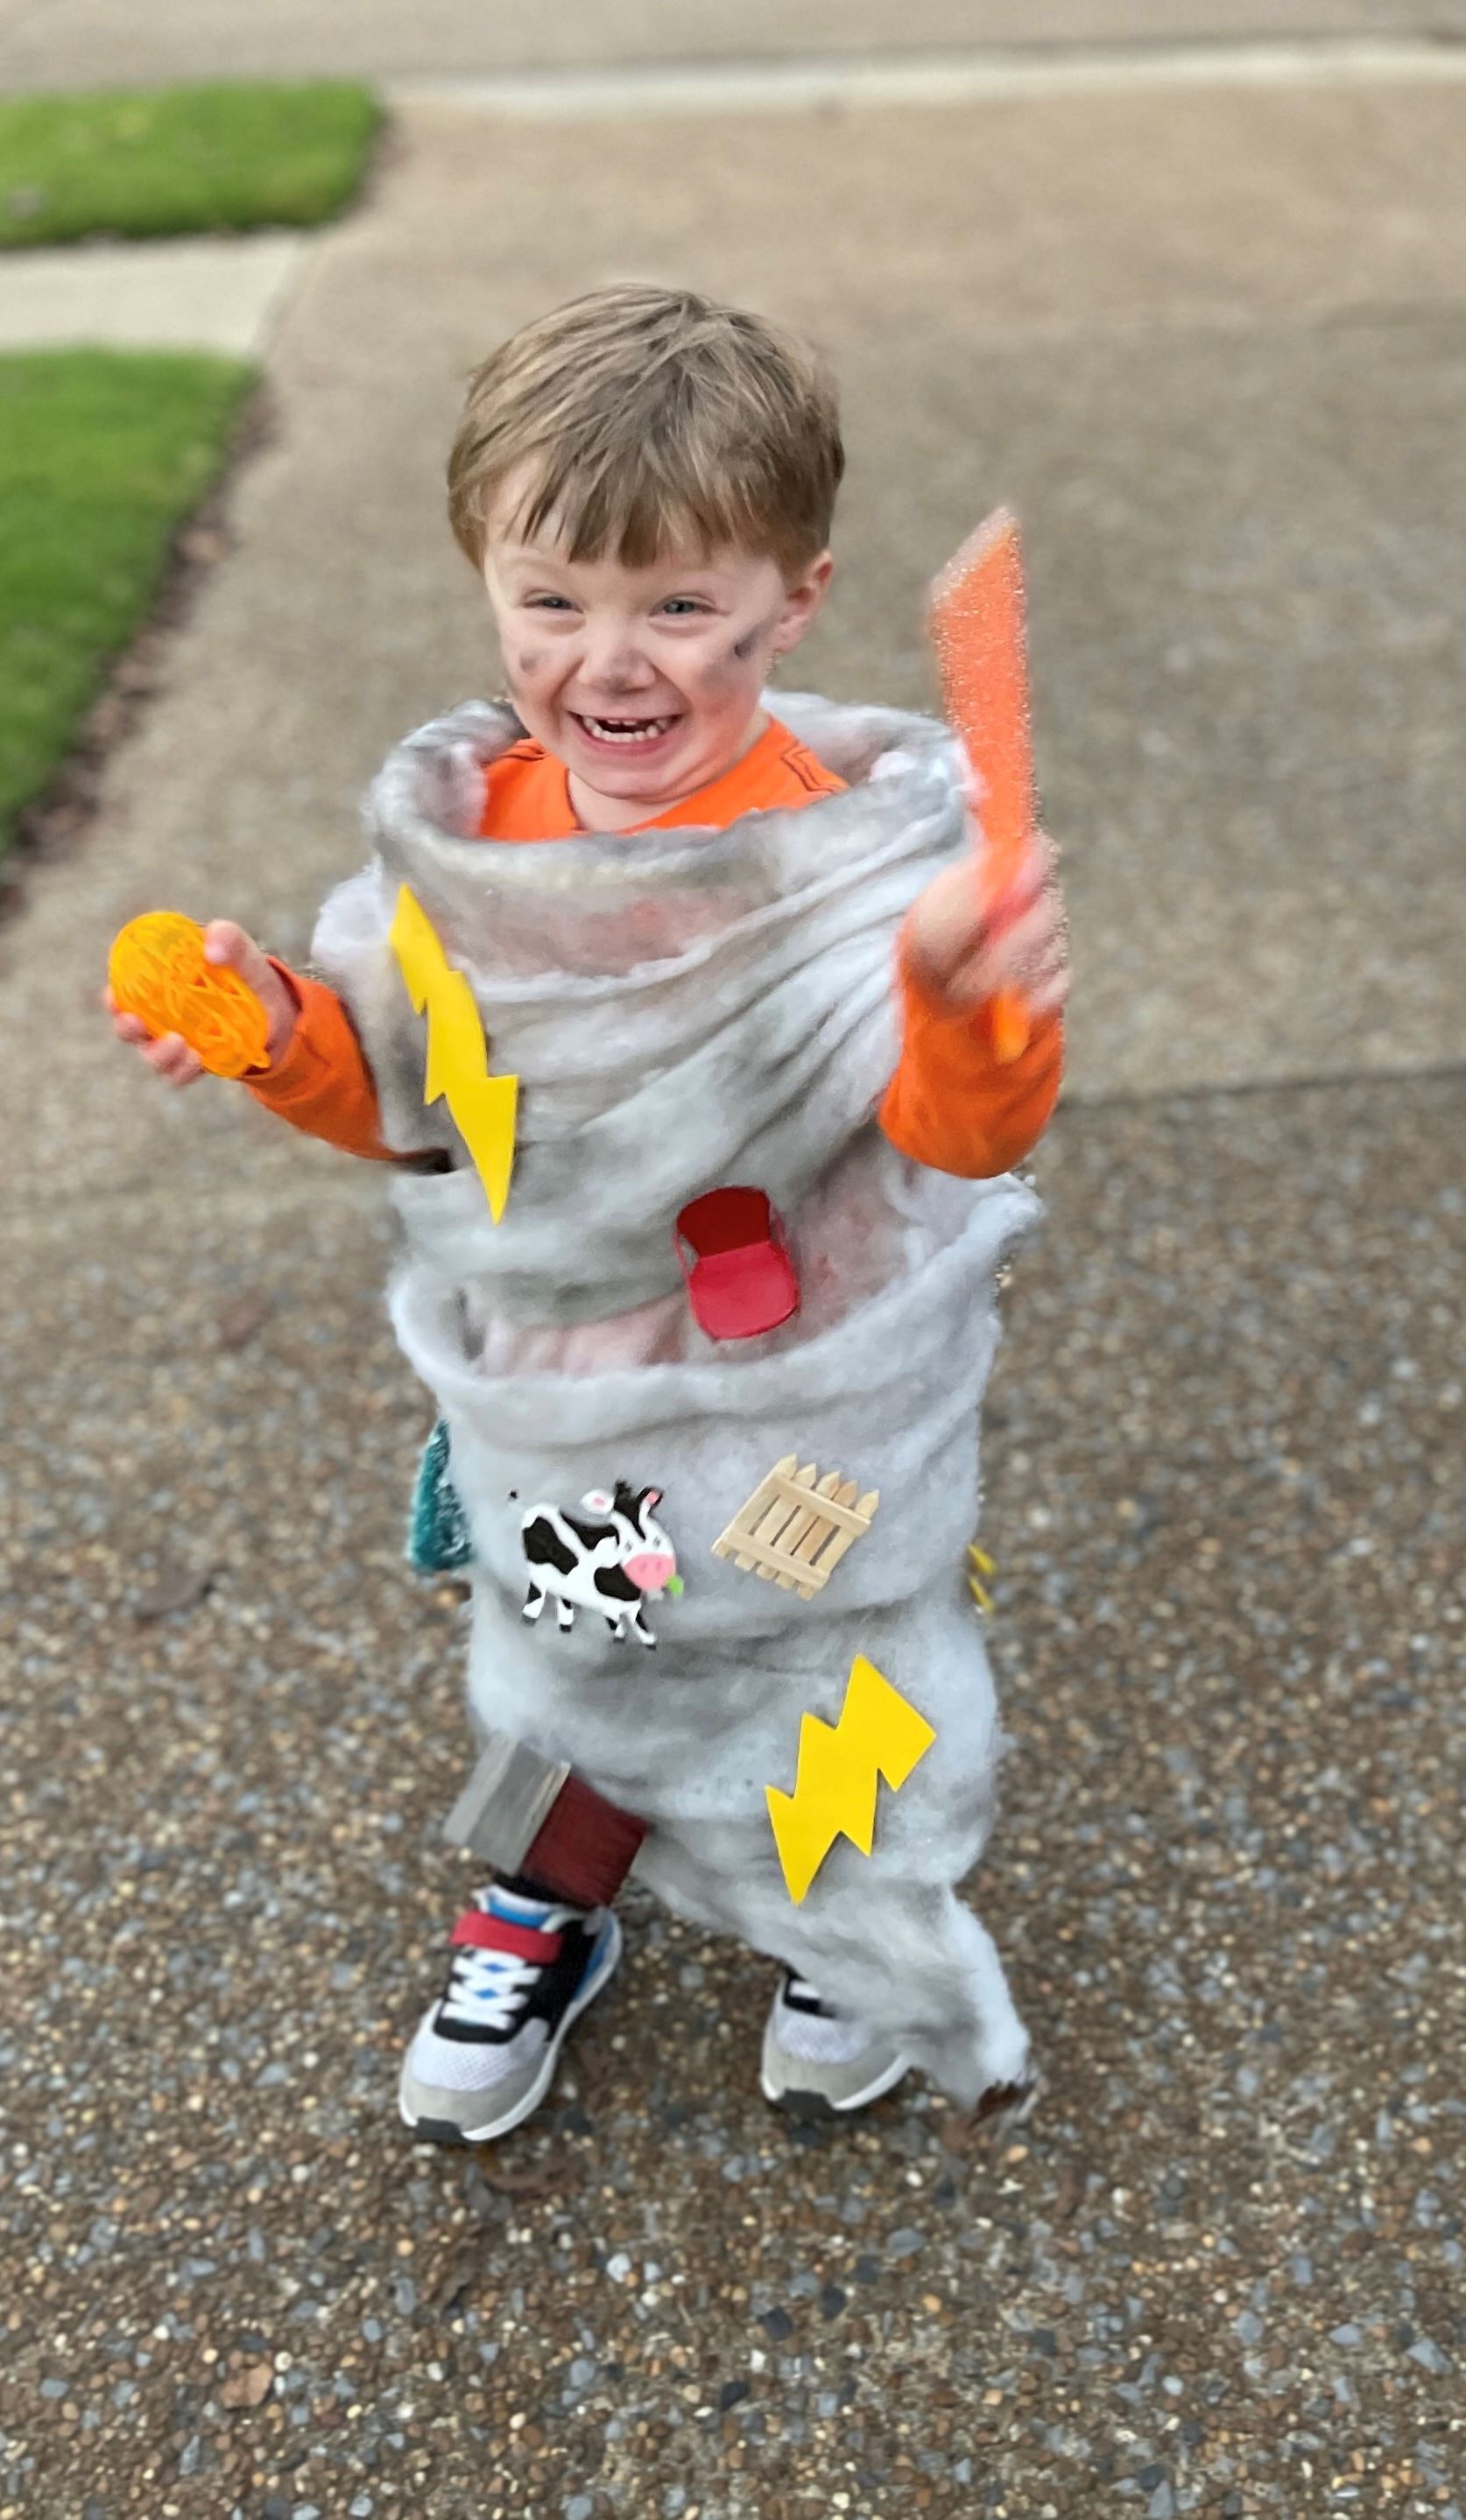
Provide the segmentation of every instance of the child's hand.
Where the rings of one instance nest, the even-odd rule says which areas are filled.
[[[204,954],[208,963],[233,969],[264,1006],[268,1019],[267,1058],[270,1066],[277,1064],[292,1037],[298,1017],[296,999],[257,944],[235,922],[216,920],[206,928]],[[155,1037],[141,1018],[118,1010],[110,985],[102,991],[102,1001],[119,1040],[137,1047],[153,1070],[175,1088],[190,1085],[205,1071],[200,1058],[176,1033]]]
[[[1034,1020],[1061,1009],[1069,989],[1067,924],[1057,881],[1057,853],[1051,840],[1036,833],[1028,865],[1011,893],[985,911],[975,868],[970,861],[943,871],[918,898],[908,916],[904,933],[907,952],[919,983],[952,1010],[970,1009],[1005,990],[1019,993]]]

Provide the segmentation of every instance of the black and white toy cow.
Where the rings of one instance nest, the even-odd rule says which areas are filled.
[[[535,1505],[522,1517],[522,1543],[529,1571],[529,1588],[522,1615],[527,1622],[538,1620],[548,1595],[555,1599],[560,1630],[572,1630],[576,1608],[599,1610],[618,1640],[633,1633],[646,1647],[657,1642],[645,1615],[646,1597],[663,1594],[677,1575],[672,1542],[653,1514],[664,1493],[653,1486],[638,1491],[618,1480],[613,1491],[592,1490],[581,1499],[581,1510],[574,1513],[551,1504]]]

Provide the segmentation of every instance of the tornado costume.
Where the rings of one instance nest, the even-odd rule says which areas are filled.
[[[390,1300],[401,1347],[439,1404],[472,1554],[471,1711],[649,1823],[637,1870],[676,1912],[782,1959],[965,2101],[1023,2071],[1026,2045],[990,1938],[953,1894],[989,1828],[1001,1733],[964,1560],[978,1521],[978,1408],[996,1343],[995,1272],[1038,1205],[1015,1177],[972,1183],[922,1169],[893,1150],[872,1116],[897,1058],[893,940],[917,892],[971,845],[959,755],[946,730],[926,718],[780,695],[778,716],[849,786],[798,811],[752,814],[716,832],[659,830],[525,846],[475,837],[463,768],[492,759],[524,732],[509,709],[472,704],[422,730],[390,756],[369,798],[376,860],[326,902],[314,962],[347,1002],[377,1081],[386,1144],[449,1162],[395,1175],[405,1243]],[[898,1791],[880,1785],[872,1855],[838,1836],[801,1905],[785,1884],[765,1791],[794,1788],[802,1716],[837,1722],[856,1657],[866,1657],[934,1730],[935,1739]],[[443,1101],[424,1107],[425,1035],[388,939],[404,882],[473,990],[496,1073],[521,1079],[514,1180],[498,1225]],[[694,1319],[673,1238],[678,1211],[718,1185],[756,1185],[783,1220],[802,1299],[792,1319],[758,1338],[714,1341]],[[713,1546],[775,1465],[796,1457],[880,1500],[819,1590],[781,1586]],[[684,1579],[633,1618],[599,1614],[573,1570],[545,1609],[546,1558],[588,1551],[598,1512],[633,1504],[643,1515],[637,1546]]]

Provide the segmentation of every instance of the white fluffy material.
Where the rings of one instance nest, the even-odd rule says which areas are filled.
[[[945,731],[922,719],[781,697],[779,715],[852,787],[796,812],[750,815],[721,832],[655,832],[526,847],[465,837],[464,743],[488,759],[520,732],[511,714],[473,705],[416,736],[389,760],[372,794],[378,860],[325,905],[314,954],[349,1001],[377,1078],[389,1143],[449,1152],[453,1170],[397,1177],[407,1248],[391,1296],[399,1339],[450,1423],[453,1472],[477,1545],[470,1699],[479,1719],[516,1733],[654,1822],[638,1868],[673,1908],[782,1958],[964,2098],[1022,2072],[1026,2044],[989,1939],[952,1894],[988,1831],[1000,1743],[990,1677],[965,1581],[964,1551],[978,1524],[978,1409],[997,1336],[994,1273],[1038,1207],[1015,1178],[969,1184],[920,1170],[891,1149],[870,1116],[896,1057],[892,950],[901,915],[931,877],[970,845],[957,762]],[[789,1901],[767,1817],[765,1787],[794,1785],[802,1715],[836,1719],[854,1654],[870,1658],[936,1727],[937,1741],[897,1795],[882,1786],[873,1859],[839,1840],[801,1908]],[[570,1635],[523,1624],[525,1506],[574,1500],[618,1478],[660,1487],[687,1591],[650,1605],[655,1654],[581,1615]],[[510,1203],[497,1230],[443,1104],[423,1110],[424,1040],[385,939],[399,882],[409,881],[479,1000],[495,1067],[521,1076],[521,1123]],[[682,1294],[671,1231],[679,1207],[717,1183],[757,1183],[785,1216],[802,1280],[802,1311],[767,1338],[716,1346],[696,1328]],[[777,1459],[791,1453],[881,1492],[875,1524],[808,1602],[712,1555],[712,1542]]]

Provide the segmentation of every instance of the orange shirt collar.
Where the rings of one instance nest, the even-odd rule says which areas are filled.
[[[488,766],[481,836],[509,839],[584,836],[572,808],[566,765],[527,739]],[[746,813],[786,801],[785,756],[799,749],[787,727],[773,718],[756,742],[720,776],[667,812],[630,829],[636,831],[698,827],[722,829]],[[843,783],[824,773],[824,784],[832,790]]]

